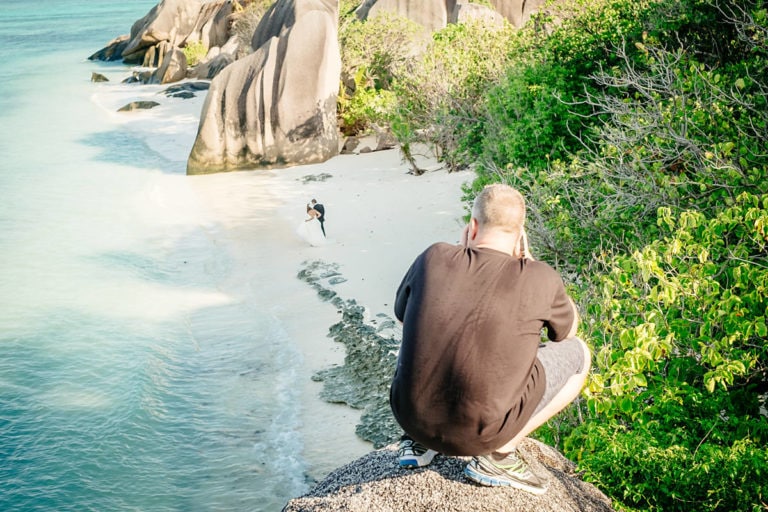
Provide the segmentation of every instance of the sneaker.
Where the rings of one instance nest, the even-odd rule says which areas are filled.
[[[474,457],[470,463],[465,467],[464,473],[470,479],[482,485],[491,486],[510,486],[539,495],[546,492],[548,485],[547,481],[533,473],[527,463],[520,458],[514,451],[498,462],[489,455]]]
[[[415,441],[405,434],[400,440],[398,452],[399,465],[404,468],[412,469],[429,465],[432,461],[437,452],[427,448],[421,444]]]

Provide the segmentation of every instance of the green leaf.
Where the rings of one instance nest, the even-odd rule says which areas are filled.
[[[757,335],[764,338],[768,335],[768,326],[766,326],[765,319],[764,317],[758,317],[755,321],[755,331]]]

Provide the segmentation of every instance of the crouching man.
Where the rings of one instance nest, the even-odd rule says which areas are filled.
[[[434,243],[415,259],[402,281],[396,293],[395,315],[403,324],[403,338],[390,391],[391,409],[405,433],[399,444],[399,465],[410,468],[428,465],[436,454],[474,457],[464,470],[467,477],[481,485],[512,486],[538,495],[545,492],[549,483],[532,472],[516,450],[522,439],[563,409],[579,395],[590,368],[590,353],[585,343],[575,336],[578,322],[576,307],[567,294],[561,277],[552,267],[531,257],[524,228],[525,204],[521,194],[509,186],[499,184],[486,186],[474,202],[470,223],[463,231],[461,244]],[[542,329],[546,329],[549,342],[542,343]]]

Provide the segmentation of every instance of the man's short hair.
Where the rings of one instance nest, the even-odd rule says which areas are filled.
[[[523,227],[525,220],[525,202],[521,193],[515,189],[505,184],[492,184],[484,187],[475,199],[472,211],[472,215],[481,226],[502,228],[508,231],[518,231]]]

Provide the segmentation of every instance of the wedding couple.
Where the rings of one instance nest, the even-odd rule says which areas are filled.
[[[316,201],[316,199],[312,199],[310,203],[306,205],[308,218],[303,221],[297,229],[298,235],[306,242],[313,246],[325,245],[327,242],[324,226],[325,216],[325,210],[324,206]]]

